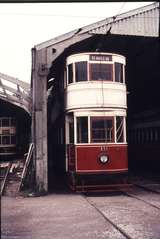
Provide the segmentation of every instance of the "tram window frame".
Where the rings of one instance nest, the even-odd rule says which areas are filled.
[[[3,135],[2,138],[2,145],[9,145],[11,143],[10,140],[10,135]],[[4,140],[7,139],[9,140]]]
[[[4,118],[2,119],[2,127],[9,127],[10,126],[10,119],[9,118]],[[6,123],[6,122],[8,122]],[[4,123],[5,122],[5,123]],[[8,123],[8,124],[7,124]]]
[[[114,127],[115,127],[114,124],[114,117],[105,117],[102,116],[98,117],[90,117],[90,125],[91,139],[91,143],[113,143],[115,142]],[[93,128],[93,123],[94,121],[97,122],[100,120],[104,120],[103,121],[105,120],[113,122],[112,123],[111,132],[112,136],[111,134],[111,140],[108,140],[108,137],[106,141],[106,138],[105,136],[107,132],[105,128],[105,127],[94,129]],[[93,136],[93,130],[98,132],[98,130],[101,130],[102,134],[104,135],[103,138],[99,139],[101,138],[96,138],[96,140]],[[105,125],[105,122],[104,123]]]
[[[125,141],[125,133],[124,126],[125,128],[124,120],[124,116],[116,116],[116,142],[119,143],[124,143]],[[120,122],[117,121],[120,120]],[[120,131],[120,135],[119,133]]]
[[[74,72],[73,67],[73,63],[72,63],[67,66],[68,70],[67,68],[68,81],[68,84],[70,84],[74,82],[74,78],[73,75],[74,77],[73,70]]]
[[[88,81],[88,62],[86,61],[78,61],[80,62],[75,62],[75,82],[79,82]]]
[[[89,63],[89,81],[107,81],[112,82],[113,80],[113,63],[108,64],[110,63],[105,64],[107,63]],[[98,69],[99,67],[99,69],[104,67],[105,68],[107,69],[107,67],[111,68],[105,72],[106,71],[102,71],[98,70],[100,71],[96,70],[98,71],[95,70],[94,72],[93,68],[96,67],[96,65]],[[109,71],[110,75],[111,73],[110,78],[102,77],[102,73],[104,74],[103,77],[105,74],[103,73],[106,73],[107,71],[107,75]],[[100,75],[95,78],[95,72],[98,76],[98,74]]]
[[[88,117],[86,116],[79,116],[81,117],[76,117],[76,127],[77,139],[77,143],[88,143]],[[87,122],[82,122],[82,120],[84,120]]]
[[[114,65],[115,70],[114,68],[115,74],[115,82],[124,83],[124,65],[123,64],[119,62],[115,62]]]
[[[69,122],[69,127],[68,125],[69,129],[69,144],[74,144],[74,122]]]

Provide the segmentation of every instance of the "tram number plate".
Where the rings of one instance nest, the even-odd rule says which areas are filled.
[[[107,146],[101,146],[101,151],[107,151],[108,147],[107,149]]]

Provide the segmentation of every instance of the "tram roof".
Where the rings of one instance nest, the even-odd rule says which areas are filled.
[[[156,2],[140,8],[135,9],[119,15],[107,18],[103,20],[83,27],[64,34],[52,39],[39,44],[34,47],[38,50],[40,50],[55,45],[56,51],[59,44],[64,44],[64,41],[67,41],[69,43],[67,45],[73,43],[73,39],[78,41],[82,39],[83,38],[84,39],[96,34],[107,34],[108,32],[111,34],[124,35],[135,36],[154,37],[158,37],[159,35],[159,4],[160,3]],[[55,54],[55,58],[59,55]]]

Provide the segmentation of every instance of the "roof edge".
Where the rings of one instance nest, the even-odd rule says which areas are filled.
[[[122,19],[130,17],[137,14],[141,12],[145,12],[156,8],[159,8],[159,2],[154,2],[154,3],[141,7],[134,9],[118,15],[116,16],[115,15],[111,17],[105,19],[88,25],[81,28],[76,29],[67,33],[61,35],[51,39],[43,42],[34,46],[37,49],[35,50],[40,50],[44,48],[46,48],[52,45],[59,43],[68,39],[69,38],[73,37],[73,36],[78,34],[79,35],[83,34],[95,29],[95,28],[111,23],[118,21]],[[116,17],[116,21],[115,18],[115,16]]]

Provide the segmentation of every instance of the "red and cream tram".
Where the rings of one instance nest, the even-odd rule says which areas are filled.
[[[65,100],[64,113],[65,111],[65,146],[66,144],[65,157],[66,171],[70,179],[70,186],[74,189],[82,186],[77,184],[79,179],[81,185],[83,180],[83,186],[85,189],[85,182],[86,177],[97,180],[99,176],[125,174],[128,170],[127,148],[126,135],[126,108],[127,110],[126,99],[125,70],[125,56],[108,53],[92,52],[87,53],[82,53],[71,55],[66,59],[66,65],[67,75],[64,80]]]

